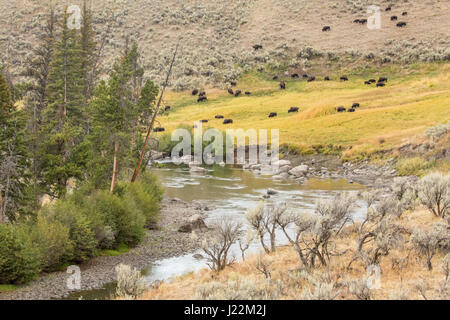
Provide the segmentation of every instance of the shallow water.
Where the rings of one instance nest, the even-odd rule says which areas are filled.
[[[180,199],[186,201],[196,200],[212,208],[206,220],[207,224],[222,216],[244,221],[244,216],[248,209],[254,208],[266,193],[269,188],[276,190],[277,194],[271,197],[270,201],[277,202],[286,202],[291,210],[305,210],[312,211],[317,200],[330,198],[342,191],[357,192],[365,187],[357,184],[349,184],[346,179],[332,180],[309,179],[304,185],[300,185],[294,181],[275,181],[269,176],[262,176],[249,171],[234,168],[218,166],[204,174],[191,174],[187,168],[178,167],[159,169],[151,168],[152,172],[157,176],[165,188],[167,197]],[[183,256],[160,260],[142,271],[149,285],[157,280],[167,280],[173,277],[196,271],[206,267],[206,261],[194,258],[194,253]],[[77,299],[81,297],[88,299],[107,299],[115,292],[115,284],[108,284],[103,289],[78,292],[71,295],[69,299]],[[261,250],[260,246],[256,241],[247,252],[251,253]],[[280,233],[277,236],[277,243],[281,245],[287,242],[284,235]],[[236,245],[231,251],[239,261],[241,254]],[[356,220],[364,210],[356,208],[353,214]]]

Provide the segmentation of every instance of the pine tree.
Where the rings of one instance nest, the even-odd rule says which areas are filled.
[[[61,32],[55,44],[52,62],[48,80],[47,90],[48,103],[43,115],[43,136],[45,140],[42,147],[42,173],[44,185],[51,186],[49,192],[56,197],[65,196],[67,181],[71,178],[80,178],[85,164],[82,156],[78,154],[84,149],[82,144],[85,124],[85,118],[82,108],[84,100],[83,89],[82,53],[78,31],[67,28],[68,15],[66,11],[60,24]]]
[[[27,167],[28,163],[27,158],[27,150],[25,136],[25,116],[24,112],[16,110],[16,108],[13,104],[11,98],[8,84],[0,72],[0,223],[15,219],[21,207],[27,200],[26,193],[26,189],[28,182]]]

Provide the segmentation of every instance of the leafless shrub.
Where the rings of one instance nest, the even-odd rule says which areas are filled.
[[[255,209],[251,210],[247,213],[246,218],[249,223],[251,227],[257,234],[260,240],[262,246],[266,253],[275,252],[276,250],[276,231],[278,227],[278,222],[280,218],[287,210],[286,204],[275,205],[273,204],[264,204],[262,201]],[[268,235],[270,240],[270,244],[268,246],[265,242],[265,236]]]
[[[271,279],[271,274],[270,267],[273,262],[270,256],[259,256],[255,265],[256,270],[263,274],[264,275],[266,279]]]
[[[224,217],[213,225],[216,234],[206,239],[205,238],[202,244],[202,249],[207,256],[209,262],[208,264],[211,269],[218,272],[234,261],[229,256],[229,251],[232,245],[241,237],[242,229],[241,224],[230,220]]]
[[[290,213],[285,211],[277,218],[277,222],[289,241],[294,247],[303,265],[310,268],[315,266],[316,258],[323,265],[327,265],[333,253],[329,251],[332,238],[338,235],[344,226],[351,221],[350,215],[350,211],[355,202],[354,198],[345,194],[341,194],[330,200],[323,200],[317,203],[314,214],[302,212],[298,213]],[[295,233],[295,237],[291,237],[287,231],[287,227],[290,223],[294,223],[296,228]]]
[[[442,270],[444,274],[444,279],[442,282],[440,287],[439,292],[440,297],[444,300],[448,300],[450,296],[450,285],[449,287],[450,279],[450,254],[448,254],[444,257],[442,265]]]
[[[139,296],[143,294],[145,290],[145,283],[144,279],[139,271],[135,269],[133,269],[128,265],[120,264],[115,268],[117,276],[117,287],[116,292],[117,296],[126,299],[134,299]]]
[[[444,223],[434,223],[431,229],[425,230],[416,230],[411,237],[411,241],[414,247],[420,256],[425,256],[428,270],[432,270],[432,259],[438,250],[442,250],[447,253],[450,249],[450,233],[447,227]]]
[[[242,260],[243,261],[245,261],[245,253],[249,248],[254,239],[255,235],[255,233],[250,230],[247,232],[246,232],[245,236],[241,236],[238,241],[239,247],[241,252]]]
[[[435,215],[440,217],[445,218],[448,214],[450,210],[450,174],[444,175],[441,173],[434,172],[436,173],[431,173],[419,180],[418,189],[418,194],[420,202],[424,205]]]
[[[415,285],[415,287],[423,298],[424,300],[428,300],[427,293],[427,292],[429,289],[428,283],[427,283],[421,278],[420,278]]]

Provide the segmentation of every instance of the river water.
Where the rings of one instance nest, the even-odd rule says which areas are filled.
[[[365,187],[358,184],[349,184],[346,179],[336,180],[309,179],[305,184],[301,185],[293,181],[275,181],[269,176],[263,176],[242,169],[218,166],[204,174],[190,174],[187,168],[176,167],[156,169],[152,168],[152,172],[157,176],[164,187],[166,197],[173,198],[178,198],[185,201],[198,201],[212,209],[208,212],[206,220],[207,224],[220,217],[224,216],[241,221],[245,220],[244,216],[248,210],[258,205],[269,188],[278,192],[268,201],[279,202],[286,202],[291,210],[305,210],[312,211],[317,200],[330,198],[341,192],[357,192]],[[196,271],[207,267],[205,260],[193,258],[195,253],[183,256],[160,260],[142,271],[148,285],[157,280],[167,280],[173,277]],[[77,299],[81,297],[85,299],[107,299],[115,292],[115,284],[111,283],[101,289],[78,292],[71,295],[68,299]],[[248,253],[257,252],[262,249],[256,241],[250,248]],[[362,203],[353,213],[355,220],[363,213]],[[287,242],[284,236],[280,232],[277,236],[277,242],[281,245]],[[236,246],[231,250],[239,261],[240,252]]]

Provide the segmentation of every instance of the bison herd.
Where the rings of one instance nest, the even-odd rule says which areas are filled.
[[[339,106],[335,108],[337,112],[341,113],[344,112],[355,112],[357,107],[358,109],[360,106],[360,104],[358,103],[353,103],[351,107],[349,108],[348,109],[343,106]]]

